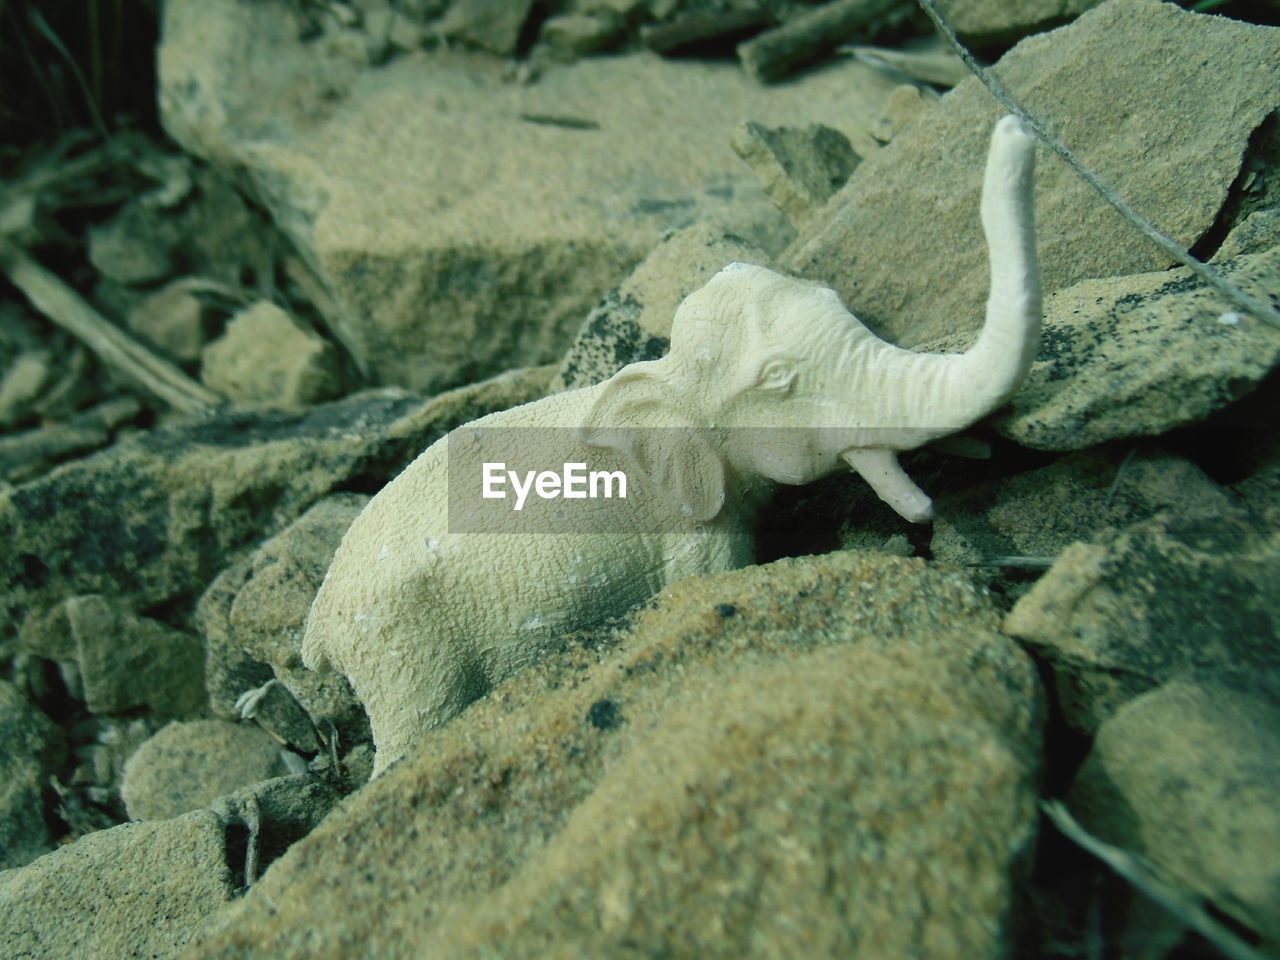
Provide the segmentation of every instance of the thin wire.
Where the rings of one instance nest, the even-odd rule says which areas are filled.
[[[1280,311],[1230,283],[1135,211],[1112,189],[1076,158],[1072,151],[1048,131],[1040,121],[1025,110],[990,73],[979,64],[938,12],[932,0],[918,0],[919,4],[971,71],[1003,107],[1024,122],[1035,136],[1051,149],[1110,205],[1176,260],[1194,272],[1207,284],[1248,312],[1273,324],[1280,325]]]

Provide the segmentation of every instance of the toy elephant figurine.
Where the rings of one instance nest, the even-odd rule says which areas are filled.
[[[1041,305],[1033,220],[1033,140],[1019,120],[1006,116],[994,126],[980,208],[992,269],[986,321],[975,345],[964,354],[934,355],[905,350],[880,340],[849,313],[833,290],[747,264],[731,263],[682,303],[673,318],[671,351],[660,360],[631,364],[600,385],[555,395],[475,421],[433,444],[372,500],[346,533],[310,611],[302,647],[305,665],[344,672],[369,713],[376,750],[375,776],[406,751],[422,733],[448,720],[530,660],[554,638],[617,614],[681,577],[736,568],[753,562],[753,515],[774,484],[803,484],[850,467],[907,521],[924,522],[932,516],[932,503],[901,470],[896,455],[966,427],[1006,402],[1023,379],[1038,348]],[[459,532],[450,525],[450,447],[481,430],[499,428],[562,436],[564,464],[647,481],[649,495],[609,502],[613,526],[603,531],[520,535],[507,532]]]

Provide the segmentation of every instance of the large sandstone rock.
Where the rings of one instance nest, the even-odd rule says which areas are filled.
[[[124,824],[86,836],[17,870],[0,873],[0,955],[38,960],[62,960],[69,957],[135,957],[168,958],[177,956],[202,921],[231,898],[234,887],[227,863],[223,820],[210,811],[200,811],[175,820]]]
[[[1183,245],[1191,246],[1211,227],[1238,171],[1250,134],[1280,102],[1280,30],[1188,13],[1156,0],[1110,0],[1060,30],[1024,39],[994,69],[1000,81],[1134,207]],[[981,180],[991,129],[1001,110],[975,78],[963,82],[883,149],[860,164],[845,187],[790,249],[784,264],[798,274],[833,285],[860,319],[892,340],[912,346],[981,326],[988,287],[988,265],[978,217]],[[1036,188],[1038,243],[1046,294],[1087,278],[1139,273],[1168,267],[1171,262],[1062,163],[1041,151]]]
[[[1007,955],[1012,913],[1034,836],[1041,705],[1037,676],[1029,659],[997,631],[995,610],[966,577],[911,561],[867,554],[836,554],[692,579],[668,589],[623,632],[575,638],[422,741],[417,750],[348,800],[201,933],[191,957],[348,955],[350,951],[409,956],[830,956],[998,957]]]
[[[777,88],[760,89],[733,64],[664,60],[645,54],[550,65],[531,87],[508,82],[501,62],[455,51],[399,60],[362,73],[318,43],[302,42],[295,4],[241,0],[182,0],[165,5],[164,40],[159,51],[160,101],[166,130],[186,148],[218,164],[242,171],[333,297],[330,326],[373,380],[425,389],[559,356],[590,307],[649,250],[665,230],[711,221],[751,238],[774,235],[781,220],[729,145],[731,130],[745,117],[770,125],[822,123],[843,131],[856,150],[869,149],[865,128],[892,84],[865,65],[845,62]]]
[[[22,866],[47,851],[51,844],[44,816],[43,789],[63,759],[64,745],[61,731],[13,684],[0,679],[0,870]]]
[[[131,820],[161,820],[180,815],[206,806],[219,797],[282,775],[286,772],[279,743],[255,725],[230,723],[222,720],[197,720],[169,724],[140,747],[126,763],[121,791]]]
[[[1280,674],[1219,673],[1182,678],[1129,702],[1101,726],[1089,755],[1073,784],[1068,802],[1084,825],[1104,840],[1143,855],[1174,882],[1260,934],[1274,946],[1280,942],[1280,786]]]
[[[1248,517],[1233,510],[1183,515],[1169,513],[1067,548],[1027,595],[1021,598],[1006,618],[1005,631],[1027,642],[1053,665],[1061,708],[1068,723],[1090,733],[1128,701],[1168,680],[1194,670],[1280,668],[1280,604],[1280,535],[1255,533]]]
[[[320,497],[340,487],[377,488],[446,430],[491,411],[531,400],[544,393],[549,370],[514,373],[425,401],[392,389],[358,395],[302,413],[223,413],[141,434],[22,486],[0,492],[0,591],[5,597],[7,631],[69,597],[100,592],[140,609],[198,594],[220,570],[255,543],[279,531]]]

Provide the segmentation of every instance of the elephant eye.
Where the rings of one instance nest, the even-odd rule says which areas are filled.
[[[762,389],[784,393],[790,393],[794,386],[798,375],[789,362],[779,359],[775,359],[767,362],[762,366],[757,378],[757,384]]]

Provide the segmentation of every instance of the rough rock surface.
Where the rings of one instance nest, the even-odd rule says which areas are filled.
[[[1257,253],[1280,246],[1280,209],[1273,207],[1254,211],[1233,227],[1212,259],[1215,264],[1238,257],[1245,254]]]
[[[1280,30],[1189,13],[1157,0],[1111,0],[1063,29],[1025,39],[1001,60],[995,73],[1030,111],[1046,119],[1061,139],[1136,209],[1188,247],[1211,227],[1239,168],[1250,134],[1280,102]],[[799,237],[782,262],[796,274],[831,284],[860,319],[889,339],[911,346],[980,327],[988,289],[988,264],[978,216],[982,171],[992,126],[1001,110],[975,78],[960,84],[884,149],[865,160],[812,226]],[[1036,175],[1038,242],[1046,294],[1086,278],[1130,274],[1165,268],[1170,262],[1062,163],[1043,155]]]
[[[233,889],[225,857],[225,833],[222,821],[213,812],[201,811],[174,820],[124,824],[86,836],[17,870],[0,873],[0,955],[38,960],[64,960],[69,957],[137,957],[164,958],[176,957],[202,921],[231,898]]]
[[[1106,841],[1143,855],[1175,882],[1274,943],[1280,942],[1280,808],[1275,801],[1280,792],[1280,672],[1261,674],[1208,674],[1175,680],[1128,703],[1100,727],[1091,752],[1072,787],[1069,803],[1084,826]]]
[[[815,123],[803,128],[787,126],[772,129],[754,121],[745,121],[734,130],[731,143],[736,153],[752,167],[763,189],[792,224],[798,228],[804,227],[815,213],[847,180],[861,159],[844,135],[836,129]]]
[[[13,684],[0,679],[0,870],[22,866],[49,850],[51,844],[45,820],[42,792],[50,774],[61,763],[64,746],[61,731]]]
[[[905,84],[896,88],[887,99],[884,112],[873,129],[873,134],[880,143],[888,143],[919,116],[925,113],[938,102],[936,95],[926,98],[916,84]]]
[[[1260,417],[1249,417],[1250,412],[1247,407],[1242,411],[1248,419],[1241,425],[1231,424],[1241,431],[1241,440],[1247,444],[1251,460],[1245,476],[1233,485],[1232,489],[1255,518],[1259,528],[1273,532],[1280,531],[1280,433],[1274,415],[1264,415]],[[1263,391],[1250,400],[1264,406],[1268,413],[1277,409],[1272,391]]]
[[[554,55],[565,57],[577,57],[601,51],[613,45],[619,40],[624,24],[618,15],[607,9],[602,9],[589,14],[568,14],[550,17],[542,25],[539,31],[539,39]]]
[[[491,411],[531,400],[544,393],[549,370],[520,371],[424,401],[398,391],[374,391],[302,412],[226,413],[142,434],[22,486],[0,492],[0,537],[8,548],[0,554],[0,593],[6,598],[2,629],[11,630],[32,614],[39,616],[66,597],[103,592],[139,609],[198,594],[217,573],[253,543],[280,530],[322,496],[342,486],[380,486],[446,430]]]
[[[936,497],[937,513],[930,545],[933,559],[956,564],[978,564],[1002,557],[1052,558],[1076,541],[1088,540],[1106,528],[1125,527],[1165,510],[1188,513],[1228,511],[1233,505],[1233,497],[1191,462],[1156,449],[1139,447],[1128,451],[1112,448],[1069,455],[1045,467],[970,485],[960,491]]]
[[[1200,419],[1253,390],[1280,361],[1280,328],[1247,315],[1182,269],[1083,282],[1056,293],[1045,304],[1046,318],[1038,359],[1006,411],[993,419],[998,432],[1024,445],[1038,449],[1074,450],[1125,437],[1156,435]],[[1280,302],[1280,246],[1215,265],[1222,275],[1253,296]]]
[[[1121,531],[1104,534],[1094,542],[1073,544],[1006,617],[1005,631],[1027,642],[1053,664],[1061,708],[1068,722],[1089,733],[1124,703],[1171,678],[1195,669],[1280,667],[1276,638],[1280,632],[1280,535],[1256,534],[1247,518],[1236,511],[1179,516],[1165,513]]]
[[[197,638],[150,618],[138,616],[124,605],[98,594],[73,597],[53,607],[43,616],[26,620],[19,636],[25,650],[61,664],[74,663],[76,682],[70,693],[84,701],[88,709],[95,714],[114,713],[145,706],[162,718],[178,718],[201,713],[205,703],[202,646]]]
[[[140,747],[126,763],[122,792],[130,818],[142,820],[163,820],[204,807],[217,798],[248,786],[283,775],[286,771],[280,756],[280,746],[272,737],[254,725],[229,723],[220,719],[170,723]]]
[[[938,0],[937,8],[953,29],[969,43],[1008,42],[1069,20],[1097,5],[1100,0]]]
[[[341,393],[343,385],[337,352],[333,345],[270,301],[260,301],[233,316],[223,335],[206,346],[201,353],[201,380],[211,389],[237,404],[297,409],[329,399]]]
[[[28,417],[32,406],[51,378],[51,356],[48,350],[32,349],[23,351],[10,363],[6,364],[0,378],[0,427],[8,428]]]
[[[207,338],[208,326],[204,305],[186,283],[178,281],[144,298],[129,313],[127,320],[129,328],[143,339],[178,360],[188,362],[198,360]]]
[[[534,0],[461,0],[450,4],[446,15],[435,25],[435,29],[445,37],[463,42],[505,57],[514,53]]]
[[[764,251],[735,234],[713,226],[698,224],[665,237],[616,289],[611,290],[588,315],[552,380],[551,390],[575,389],[601,382],[629,363],[660,358],[669,348],[672,319],[679,304],[725,266],[737,260],[770,267],[770,258]]]
[[[774,232],[780,219],[729,146],[730,130],[746,116],[768,125],[822,123],[845,132],[856,150],[891,83],[863,64],[845,62],[781,87],[762,90],[732,64],[663,60],[645,53],[548,67],[531,87],[509,83],[494,60],[452,52],[404,59],[361,73],[298,39],[297,13],[281,2],[183,0],[165,5],[164,38],[158,54],[162,114],[167,131],[187,149],[229,168],[243,171],[333,298],[335,315],[326,318],[364,373],[379,381],[429,390],[519,364],[551,361],[560,355],[590,307],[640,260],[664,231],[708,219],[750,237]]]
[[[224,571],[200,600],[196,619],[206,640],[209,700],[215,715],[234,720],[241,714],[235,702],[243,694],[274,678],[282,683],[321,730],[326,730],[325,721],[333,721],[345,746],[368,738],[367,720],[346,679],[337,673],[320,674],[302,667],[300,647],[305,618],[343,535],[370,498],[359,494],[340,494],[321,500],[277,536],[267,541],[250,557]],[[289,741],[312,752],[315,744],[297,739],[312,734],[309,728],[291,734]]]
[[[836,955],[995,957],[1008,953],[1008,920],[1034,836],[1041,700],[1030,660],[996,630],[995,610],[967,578],[913,561],[868,554],[835,554],[684,581],[663,592],[622,634],[583,636],[495,690],[336,810],[200,935],[191,957],[404,955],[489,956],[813,956]]]

